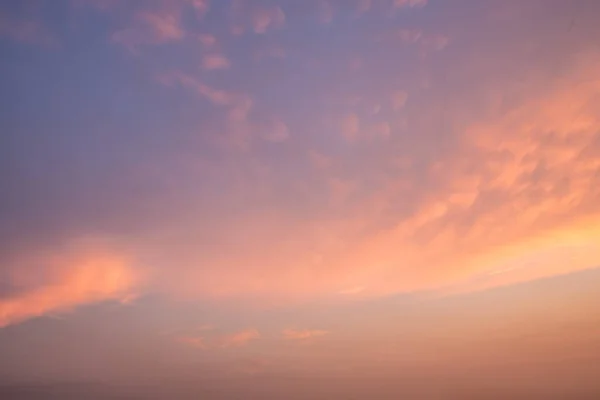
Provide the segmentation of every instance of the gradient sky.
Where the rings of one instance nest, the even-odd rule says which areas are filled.
[[[537,398],[598,398],[600,366],[600,2],[591,0],[0,0],[0,393],[15,399],[52,398],[79,391],[87,398],[184,398],[343,399]]]

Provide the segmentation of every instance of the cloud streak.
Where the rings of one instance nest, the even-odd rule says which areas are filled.
[[[109,300],[118,300],[127,298],[137,288],[138,278],[131,266],[131,262],[127,257],[104,248],[95,243],[76,244],[62,253],[49,252],[32,257],[26,257],[11,267],[12,275],[10,279],[11,284],[19,288],[18,292],[0,299],[0,327],[19,322],[30,318],[69,311],[79,306]],[[39,270],[28,268],[32,265],[36,265]]]
[[[307,329],[301,330],[287,329],[282,332],[284,339],[289,340],[306,340],[310,339],[324,336],[330,333],[325,330],[311,330]]]

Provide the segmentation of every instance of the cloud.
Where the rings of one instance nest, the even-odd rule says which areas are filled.
[[[206,84],[192,76],[177,72],[173,72],[175,73],[165,74],[158,79],[164,84],[171,85],[174,83],[178,83],[184,87],[192,90],[215,105],[235,108],[246,108],[245,104],[251,103],[251,100],[245,95],[235,92],[216,89]]]
[[[250,342],[259,339],[261,336],[259,332],[255,329],[248,329],[229,335],[225,336],[219,339],[219,346],[224,348],[237,347],[241,347],[246,345]]]
[[[210,7],[210,5],[209,0],[189,0],[192,6],[196,11],[197,15],[200,17],[204,17],[207,12],[209,11]]]
[[[395,150],[390,152],[369,141],[353,150],[352,158],[341,158],[341,149],[328,143],[325,164],[331,167],[295,186],[273,182],[273,169],[266,169],[262,179],[245,181],[249,186],[260,187],[262,211],[247,213],[231,222],[221,221],[223,235],[216,246],[231,255],[187,260],[190,265],[211,262],[211,270],[189,270],[183,274],[189,285],[184,291],[220,296],[272,297],[276,298],[322,296],[338,293],[341,288],[363,287],[363,296],[434,289],[471,279],[475,275],[509,268],[520,258],[531,259],[526,268],[514,269],[514,273],[497,274],[485,284],[492,286],[593,266],[599,256],[597,247],[598,195],[595,183],[599,162],[597,128],[600,124],[595,108],[595,99],[600,90],[594,77],[600,64],[596,55],[589,54],[577,61],[550,85],[512,88],[501,80],[485,92],[492,100],[492,111],[506,106],[496,101],[516,89],[518,101],[510,105],[510,112],[482,111],[476,108],[481,99],[466,95],[452,104],[429,105],[425,114],[410,114],[409,128],[420,135],[421,141],[405,136],[390,135],[384,146]],[[350,201],[330,202],[332,177],[358,183]],[[451,133],[455,139],[447,144],[438,132],[442,107],[451,108],[459,120],[443,120],[451,126],[461,127]],[[354,113],[340,122],[349,140],[355,140],[362,125]],[[560,256],[551,256],[551,249],[564,243],[567,236],[574,240]],[[275,195],[288,190],[301,199],[298,203]],[[339,199],[347,199],[346,185],[333,185]],[[576,263],[565,262],[568,257],[578,259]],[[314,161],[319,165],[320,156],[313,156]],[[295,217],[300,208],[302,218]]]
[[[173,73],[162,76],[159,80],[164,84],[171,85],[176,82],[187,88],[192,90],[215,105],[228,109],[227,117],[225,122],[227,131],[224,136],[223,144],[230,148],[247,149],[254,139],[259,138],[269,142],[279,143],[287,140],[290,136],[290,132],[286,123],[273,114],[262,115],[257,108],[253,99],[247,94],[216,89],[205,84],[193,76],[180,73]]]
[[[282,336],[287,340],[305,340],[324,336],[330,333],[325,330],[311,330],[307,329],[301,330],[287,329],[282,332]]]
[[[241,2],[239,14],[221,16],[221,7],[210,10],[225,23],[224,31],[205,24],[195,27],[211,38],[184,31],[180,8],[162,3],[164,8],[133,12],[131,44],[179,44],[139,58],[142,72],[181,71],[162,75],[163,88],[143,87],[144,73],[124,84],[132,99],[125,115],[136,123],[126,124],[112,112],[105,125],[86,119],[72,126],[93,126],[89,137],[68,130],[47,149],[5,157],[16,189],[2,205],[22,204],[29,218],[41,221],[38,226],[17,220],[2,231],[4,239],[22,231],[24,237],[39,237],[36,228],[49,222],[61,238],[100,228],[125,241],[134,240],[147,263],[137,268],[148,274],[148,290],[175,297],[272,301],[339,297],[340,288],[362,288],[361,297],[440,288],[487,275],[490,286],[588,266],[597,261],[598,187],[598,56],[582,36],[556,39],[550,19],[546,31],[525,18],[510,31],[482,16],[444,24],[448,37],[424,30],[433,25],[424,11],[422,25],[386,31],[380,20],[354,19],[353,35],[345,35],[346,24],[331,24],[317,40],[302,42],[284,62],[270,59],[222,74],[195,73],[205,51],[202,46],[226,47],[232,61],[254,54],[254,46],[285,45],[298,41],[296,29],[275,35],[284,20],[274,6],[255,13],[256,2]],[[74,269],[55,285],[48,297],[63,299],[39,308],[41,313],[113,297],[109,283],[98,297],[69,297],[70,277],[81,273]],[[11,285],[1,290],[32,305],[29,295],[50,286]],[[215,40],[216,32],[227,34],[229,23],[267,35]],[[465,41],[459,46],[447,46],[436,63],[418,56],[423,48],[443,49],[449,37]],[[69,85],[83,100],[72,103],[84,119],[93,100],[90,93]],[[313,7],[285,9],[290,27],[314,11]],[[120,181],[128,168],[109,169],[120,156],[134,173],[131,179]],[[43,134],[11,138],[20,150]],[[360,69],[348,73],[348,59],[363,59]],[[106,146],[88,157],[91,142]],[[109,81],[111,93],[120,93],[117,79]],[[354,13],[355,1],[339,13]],[[13,315],[35,315],[24,307]],[[406,94],[396,88],[410,92],[410,107],[406,107]],[[64,169],[45,161],[57,158]],[[385,40],[373,42],[381,28]],[[320,60],[307,71],[307,60]],[[485,21],[480,30],[470,21]],[[463,29],[473,32],[468,38],[460,35]],[[567,249],[552,251],[568,241]],[[106,169],[112,177],[99,179]],[[524,31],[532,40],[521,41]],[[121,189],[126,195],[113,197]]]
[[[289,128],[284,122],[274,117],[270,125],[266,130],[266,132],[263,136],[265,140],[276,143],[282,142],[287,140],[290,136]]]
[[[112,40],[134,51],[139,45],[157,45],[181,40],[185,36],[185,32],[181,23],[180,9],[165,9],[163,10],[143,10],[136,13],[131,27],[120,30],[112,34]]]
[[[204,57],[202,63],[203,68],[207,70],[214,70],[227,69],[231,66],[229,59],[224,56],[225,55],[219,54],[209,54]]]
[[[82,305],[109,300],[125,299],[133,294],[139,282],[139,275],[132,267],[128,257],[111,251],[98,241],[94,240],[71,245],[62,252],[46,252],[31,256],[25,256],[18,262],[9,266],[10,283],[19,289],[14,294],[0,298],[0,327],[43,315],[65,312]]]
[[[281,28],[285,23],[285,15],[283,11],[280,7],[273,7],[271,8],[263,8],[255,9],[252,14],[252,26],[255,33],[262,34],[266,33],[268,30],[273,29]]]
[[[198,35],[198,39],[202,44],[202,45],[208,48],[209,48],[217,44],[217,39],[214,35],[208,34],[200,34]]]

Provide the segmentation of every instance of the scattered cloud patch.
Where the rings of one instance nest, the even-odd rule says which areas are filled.
[[[209,54],[203,57],[202,65],[205,70],[216,70],[229,69],[231,65],[228,58],[221,54]]]
[[[285,24],[285,14],[280,7],[273,7],[271,8],[263,8],[255,9],[252,14],[252,27],[254,32],[258,34],[265,34],[268,30],[280,28]]]
[[[185,32],[181,23],[180,11],[169,9],[167,10],[144,10],[136,13],[133,22],[131,26],[118,31],[112,34],[112,41],[120,44],[133,51],[142,45],[158,45],[181,40],[185,36]]]
[[[283,338],[287,340],[300,341],[324,336],[329,334],[329,331],[323,330],[315,330],[305,329],[301,330],[291,329],[287,329],[282,332]]]
[[[252,341],[259,339],[261,336],[258,330],[254,329],[248,329],[233,334],[222,337],[219,341],[219,346],[225,348],[237,347],[241,347],[246,345]]]

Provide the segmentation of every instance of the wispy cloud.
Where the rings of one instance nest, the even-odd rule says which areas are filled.
[[[287,340],[305,340],[324,336],[330,333],[329,331],[323,330],[315,330],[305,329],[301,330],[291,329],[287,329],[282,332],[282,336]]]
[[[210,4],[209,0],[189,0],[191,4],[195,10],[198,16],[203,17],[204,17],[207,12],[208,12],[210,8]]]
[[[239,347],[244,346],[253,341],[259,339],[261,336],[258,330],[254,329],[248,329],[233,334],[222,337],[219,341],[219,346],[226,348],[233,347]]]
[[[263,34],[272,29],[281,28],[285,23],[285,14],[281,8],[276,6],[271,8],[261,8],[255,9],[252,13],[252,23],[253,29],[255,33]]]
[[[0,327],[35,317],[69,311],[79,306],[102,301],[126,299],[132,294],[139,282],[136,271],[132,269],[131,262],[127,257],[104,248],[97,240],[82,242],[69,247],[63,251],[51,252],[26,257],[10,267],[12,285],[23,288],[13,295],[0,299]],[[33,264],[41,266],[43,272],[32,270],[27,267]]]
[[[210,48],[215,45],[217,44],[217,37],[211,34],[203,33],[205,34],[200,34],[198,35],[198,39],[202,44],[204,46],[208,48]]]
[[[221,54],[209,54],[204,57],[202,63],[203,68],[207,70],[212,70],[229,69],[231,64],[228,58]]]
[[[180,40],[185,36],[185,32],[181,23],[180,9],[165,9],[163,10],[144,10],[137,12],[131,26],[119,30],[112,34],[112,40],[132,50],[136,50],[139,45],[157,45]]]

